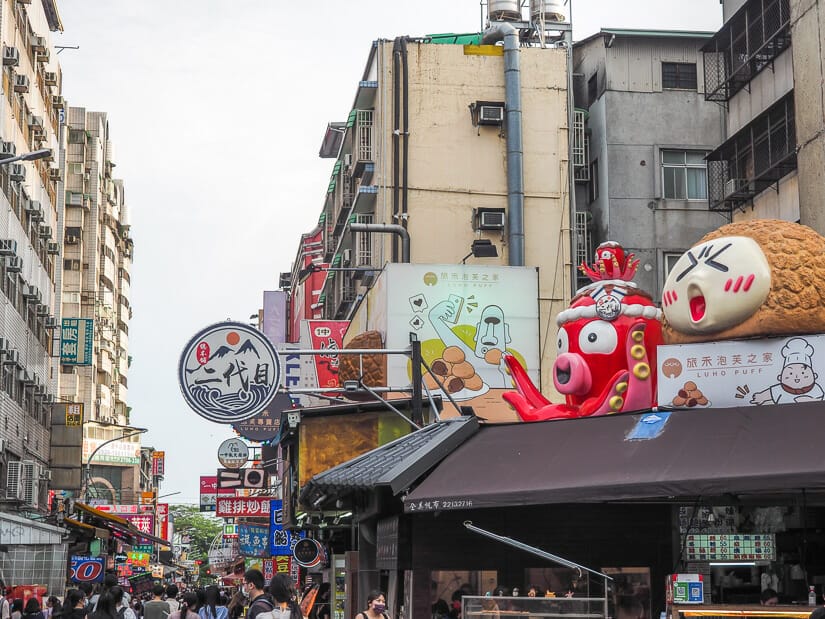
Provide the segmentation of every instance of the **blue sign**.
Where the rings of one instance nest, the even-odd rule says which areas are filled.
[[[661,435],[664,430],[671,413],[658,411],[645,414],[638,419],[637,423],[627,436],[625,440],[647,440],[654,439]]]
[[[240,554],[249,557],[269,557],[269,526],[245,524],[238,524],[238,541]]]
[[[70,565],[70,580],[75,583],[86,582],[92,583],[103,582],[105,570],[105,557],[71,556]]]
[[[242,323],[225,322],[212,325],[198,332],[186,345],[179,361],[178,374],[182,395],[189,406],[198,414],[206,419],[217,423],[232,424],[251,418],[265,410],[277,393],[281,378],[281,369],[279,356],[269,339],[259,330]]]
[[[93,327],[95,322],[91,319],[77,318],[64,318],[62,322],[60,356],[62,365],[91,365],[92,361],[94,332]]]
[[[282,510],[282,500],[272,500],[270,503],[269,554],[272,556],[285,555],[291,555],[294,547],[298,540],[305,537],[305,531],[293,532],[283,529]]]

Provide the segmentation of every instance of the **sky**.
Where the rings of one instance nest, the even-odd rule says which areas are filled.
[[[166,452],[166,476],[160,490],[173,503],[198,503],[199,475],[215,475],[219,442],[234,436],[231,427],[205,421],[186,406],[178,387],[177,366],[183,346],[202,327],[228,319],[247,323],[262,305],[262,291],[277,289],[279,272],[290,271],[301,235],[316,226],[334,161],[317,157],[327,122],[346,120],[373,39],[480,30],[480,0],[354,0],[349,2],[265,0],[58,0],[65,32],[52,34],[53,44],[66,47],[57,56],[63,71],[63,93],[69,105],[108,113],[117,177],[123,179],[135,243],[131,298],[129,403],[134,426],[150,428],[142,443]],[[661,29],[716,31],[721,24],[720,0],[573,0],[574,39],[579,40],[604,28]]]

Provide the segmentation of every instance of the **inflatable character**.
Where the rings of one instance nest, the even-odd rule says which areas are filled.
[[[678,344],[771,336],[825,333],[825,296],[823,256],[825,252],[825,239],[810,228],[796,223],[776,220],[756,220],[725,225],[706,235],[677,261],[667,277],[663,290],[662,306],[664,315],[663,335],[667,344]]]
[[[626,255],[618,244],[608,241],[597,248],[593,266],[580,265],[581,270],[591,278],[592,283],[578,291],[569,308],[558,315],[558,355],[553,367],[553,381],[557,390],[566,396],[563,404],[550,403],[536,388],[519,362],[511,355],[504,356],[517,390],[502,395],[524,421],[532,421],[589,416],[648,409],[655,405],[656,383],[656,346],[661,343],[660,311],[647,293],[639,290],[632,281],[639,263],[632,254]]]

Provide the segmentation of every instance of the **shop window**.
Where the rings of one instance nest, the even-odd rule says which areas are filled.
[[[666,280],[674,266],[682,255],[682,252],[664,252],[663,257],[663,281]]]
[[[707,200],[707,169],[705,159],[706,151],[674,150],[661,150],[661,159],[663,196],[666,199],[697,200]]]
[[[672,89],[697,90],[697,72],[695,63],[686,63],[662,62],[662,87],[665,89]]]

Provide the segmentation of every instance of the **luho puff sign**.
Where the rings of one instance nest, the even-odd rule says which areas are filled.
[[[707,235],[676,262],[665,283],[662,300],[664,345],[658,350],[658,405],[664,408],[694,408],[796,403],[823,400],[825,396],[820,378],[825,379],[825,323],[825,294],[822,287],[823,275],[822,257],[825,253],[825,238],[805,226],[784,221],[760,220],[727,225]]]

